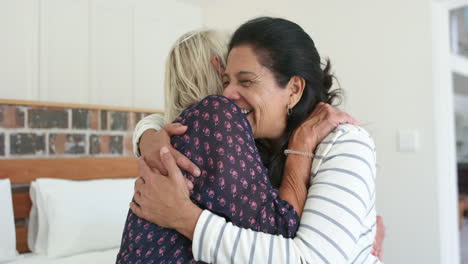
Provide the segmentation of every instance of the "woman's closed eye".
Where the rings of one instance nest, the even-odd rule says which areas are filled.
[[[240,80],[239,82],[242,86],[247,87],[251,86],[253,82],[250,80]]]
[[[253,83],[253,81],[251,80],[238,80],[238,84],[239,84],[244,87],[250,87]],[[223,80],[223,84],[222,82],[223,88],[225,88],[230,85],[230,80]]]

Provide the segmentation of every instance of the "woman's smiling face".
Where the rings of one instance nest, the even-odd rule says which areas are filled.
[[[251,46],[246,45],[242,45],[233,48],[229,53],[227,61],[227,65],[222,79],[224,88],[223,95],[232,100],[242,109],[243,114],[245,114],[252,127],[255,138],[263,138],[278,139],[284,132],[286,127],[287,113],[287,109],[289,101],[290,93],[289,89],[280,87],[275,78],[273,72],[261,64],[257,56]]]

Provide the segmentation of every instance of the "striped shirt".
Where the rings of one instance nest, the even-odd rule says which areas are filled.
[[[192,245],[195,259],[210,263],[368,263],[381,263],[370,253],[374,240],[376,228],[375,192],[376,160],[375,146],[372,139],[364,129],[351,125],[341,125],[329,135],[324,140],[316,149],[316,155],[313,162],[311,184],[298,231],[295,238],[287,239],[278,235],[272,235],[234,226],[223,218],[204,210],[197,222]]]
[[[311,184],[298,231],[295,239],[287,239],[281,236],[267,234],[237,227],[205,209],[197,222],[192,246],[195,259],[210,263],[350,263],[381,263],[370,253],[376,232],[375,224],[376,220],[375,200],[376,155],[373,140],[364,129],[350,125],[340,125],[317,147],[312,167]],[[164,123],[162,115],[155,114],[146,117],[137,124],[134,134],[133,141],[135,154],[139,156],[137,145],[139,139],[146,129],[160,129]]]

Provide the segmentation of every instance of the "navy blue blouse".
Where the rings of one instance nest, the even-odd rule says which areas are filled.
[[[173,136],[171,140],[173,147],[193,161],[201,170],[201,176],[195,178],[185,171],[182,173],[195,185],[190,197],[200,208],[209,210],[224,217],[235,225],[272,234],[280,234],[286,237],[293,237],[298,227],[299,218],[293,207],[284,200],[279,199],[279,191],[272,186],[268,177],[268,172],[262,163],[260,156],[255,144],[251,127],[247,119],[235,103],[223,96],[212,95],[207,97],[200,102],[183,111],[175,121],[188,126],[186,133],[180,136]],[[163,228],[136,216],[129,210],[116,263],[196,263],[191,252],[191,241],[172,229]]]

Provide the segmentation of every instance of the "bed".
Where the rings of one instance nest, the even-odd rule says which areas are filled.
[[[115,259],[118,252],[117,248],[113,249],[98,251],[91,252],[64,257],[58,258],[53,258],[40,254],[29,253],[23,254],[17,257],[17,259],[6,263],[11,264],[76,264],[80,263],[92,264],[111,263],[115,263]]]
[[[117,247],[98,250],[92,250],[71,255],[56,257],[38,253],[31,253],[28,247],[28,233],[29,219],[31,212],[32,203],[29,192],[31,183],[36,180],[40,181],[44,178],[73,180],[73,182],[86,183],[98,181],[102,183],[101,179],[121,179],[110,181],[117,182],[121,180],[125,180],[127,185],[132,189],[131,183],[138,174],[136,158],[122,157],[108,157],[104,158],[64,158],[42,159],[18,159],[0,160],[0,179],[10,179],[12,192],[13,210],[16,233],[16,248],[20,255],[10,263],[20,264],[33,263],[43,264],[56,263],[114,263],[116,255],[118,251]],[[67,215],[71,223],[74,218],[80,218],[72,215]],[[128,211],[129,198],[127,204],[123,210]],[[126,221],[124,217],[121,221]],[[66,181],[67,184],[72,181]]]

